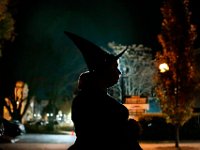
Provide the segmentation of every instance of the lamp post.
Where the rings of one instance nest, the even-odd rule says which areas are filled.
[[[125,74],[126,68],[122,68],[121,79],[121,91],[122,103],[125,103],[126,94],[125,87],[126,89],[125,84]]]
[[[121,88],[121,95],[122,103],[125,103],[126,93],[125,81],[126,75],[125,77],[126,71],[126,67],[123,59],[121,57],[119,60],[119,65],[120,63],[119,68],[121,72],[120,84]]]
[[[179,86],[178,81],[179,83],[178,79],[179,81],[178,75],[179,71],[178,73],[178,68],[176,65],[176,83],[175,87],[174,92],[176,96],[176,102],[175,103],[177,108],[178,106],[178,92],[179,88],[178,90]],[[161,73],[166,73],[164,72],[169,71],[169,67],[167,63],[163,63],[159,65],[159,69]]]
[[[167,63],[163,63],[159,65],[159,69],[161,73],[163,73],[167,71],[169,71],[169,67]]]
[[[179,75],[177,63],[176,64],[176,68],[175,66],[176,72],[176,81],[174,90],[175,98],[175,109],[178,109],[179,105],[178,102],[179,96],[178,98],[179,82]],[[175,147],[179,147],[179,130],[180,124],[178,122],[175,124],[176,130],[176,140]],[[163,63],[159,65],[159,69],[161,73],[165,73],[165,72],[169,71],[169,67],[167,63]]]

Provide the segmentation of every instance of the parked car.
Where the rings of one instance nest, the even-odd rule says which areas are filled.
[[[30,125],[31,126],[45,126],[49,123],[47,121],[40,119],[42,120],[32,120],[27,122],[26,124]]]
[[[6,126],[6,130],[8,130],[9,130],[8,126],[8,124],[10,128],[10,125],[8,121],[3,119],[3,118],[0,117],[0,143],[14,143],[16,141],[15,136],[14,138],[12,133],[12,136],[8,135],[8,132],[6,131],[6,135],[5,132],[5,124]]]
[[[11,137],[15,137],[23,134],[26,133],[25,126],[21,123],[19,122],[21,121],[15,120],[10,121],[3,118],[2,117],[2,121],[4,129],[4,135]]]
[[[0,137],[3,136],[4,132],[4,127],[2,119],[0,117]]]

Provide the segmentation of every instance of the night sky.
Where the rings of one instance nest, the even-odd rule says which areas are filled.
[[[18,9],[16,17],[16,38],[9,51],[8,60],[8,66],[12,66],[9,72],[15,80],[22,80],[26,82],[31,86],[38,89],[34,91],[38,96],[44,98],[47,88],[50,92],[58,83],[59,86],[66,95],[70,95],[74,88],[72,83],[77,80],[78,75],[81,71],[85,70],[86,66],[80,53],[70,40],[64,35],[63,31],[70,31],[84,37],[100,46],[107,48],[108,42],[116,41],[114,42],[125,45],[140,44],[151,48],[156,51],[160,48],[157,40],[157,36],[160,32],[161,22],[161,18],[160,7],[162,0],[151,1],[149,0],[27,0],[21,0],[18,4]],[[195,24],[199,24],[200,19],[197,13],[199,6],[195,0],[191,0],[194,7],[192,9],[194,16],[192,19]]]

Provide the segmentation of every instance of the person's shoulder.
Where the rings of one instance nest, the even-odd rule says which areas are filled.
[[[87,103],[88,100],[89,102],[90,97],[91,97],[89,93],[88,92],[80,91],[74,98],[72,102],[74,104],[79,103],[80,104],[84,103],[82,104]]]

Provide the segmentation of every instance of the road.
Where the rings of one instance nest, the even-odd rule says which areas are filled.
[[[26,134],[22,136],[19,136],[17,139],[19,140],[15,143],[48,143],[59,144],[63,144],[70,143],[70,144],[74,142],[76,138],[76,136],[71,134],[65,135],[48,134]]]
[[[0,150],[65,150],[74,142],[76,138],[75,135],[71,134],[65,135],[58,135],[40,134],[26,134],[18,137],[16,142],[14,143],[1,143],[0,146]],[[143,149],[144,150],[176,150],[173,142],[141,142],[140,144]],[[181,142],[180,144],[181,150],[200,150],[200,143],[199,141],[193,142],[195,141],[190,142],[186,141],[188,142]]]

